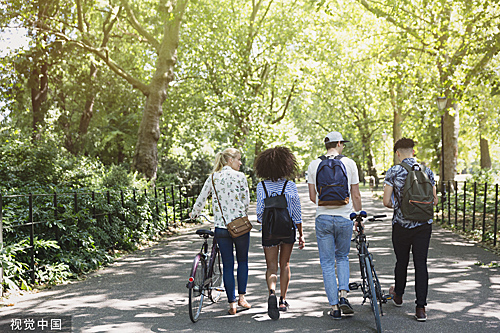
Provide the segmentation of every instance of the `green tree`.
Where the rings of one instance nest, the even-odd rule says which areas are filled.
[[[433,68],[435,80],[435,95],[447,97],[447,105],[442,112],[444,137],[443,146],[444,175],[440,175],[442,180],[453,180],[457,166],[460,103],[464,98],[467,88],[482,72],[495,55],[500,51],[500,34],[498,30],[500,7],[498,3],[485,0],[472,1],[462,0],[430,2],[432,1],[412,2],[392,1],[382,2],[367,0],[356,0],[365,8],[377,16],[383,18],[396,27],[401,33],[400,37],[409,47],[419,51],[422,56],[422,61]]]

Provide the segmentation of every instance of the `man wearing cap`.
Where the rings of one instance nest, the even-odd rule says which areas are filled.
[[[316,178],[318,167],[322,161],[321,157],[312,161],[308,168],[308,183],[310,199],[317,205],[315,227],[321,266],[326,293],[332,309],[329,315],[336,319],[341,319],[342,314],[354,314],[353,310],[347,299],[349,279],[349,266],[348,255],[350,248],[353,227],[353,223],[348,216],[354,211],[358,212],[362,209],[358,170],[354,161],[342,155],[340,160],[345,166],[349,191],[349,200],[345,205],[329,206],[318,205],[318,198],[316,186]],[[324,140],[326,151],[325,158],[334,158],[342,153],[345,142],[350,142],[344,139],[339,132],[329,132]]]

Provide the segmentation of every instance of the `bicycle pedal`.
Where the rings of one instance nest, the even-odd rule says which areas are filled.
[[[214,290],[219,292],[223,292],[226,290],[223,288],[213,288]]]
[[[355,290],[359,289],[360,285],[361,286],[360,284],[356,282],[351,282],[353,283],[349,283],[349,290]]]

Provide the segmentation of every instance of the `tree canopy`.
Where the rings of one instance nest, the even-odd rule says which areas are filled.
[[[328,131],[337,130],[352,141],[344,153],[355,160],[365,175],[380,176],[393,162],[392,145],[400,137],[412,137],[417,141],[417,155],[446,180],[465,170],[496,167],[500,143],[499,100],[500,4],[486,0],[408,1],[334,0],[196,0],[111,0],[63,2],[59,0],[33,1],[1,1],[0,29],[5,40],[8,29],[24,29],[30,42],[25,48],[5,54],[0,61],[0,87],[1,135],[4,152],[14,139],[30,145],[49,141],[61,150],[76,157],[82,156],[106,165],[122,165],[154,181],[173,181],[167,174],[187,169],[206,170],[215,152],[233,145],[244,152],[246,166],[250,171],[255,156],[266,147],[288,145],[296,154],[302,170],[323,151],[322,139]],[[440,111],[436,104],[436,97],[446,97],[446,107]]]

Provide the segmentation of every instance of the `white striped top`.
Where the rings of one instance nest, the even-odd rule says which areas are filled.
[[[287,207],[291,217],[293,221],[297,224],[302,223],[301,210],[301,205],[296,185],[293,181],[288,181],[286,188],[284,193],[287,201]],[[264,210],[264,199],[266,196],[261,182],[259,182],[257,186],[257,201],[256,205],[257,219],[261,224]],[[265,184],[267,191],[270,196],[280,195],[284,185],[285,179],[280,179],[279,181],[273,182],[269,180],[265,180]]]

